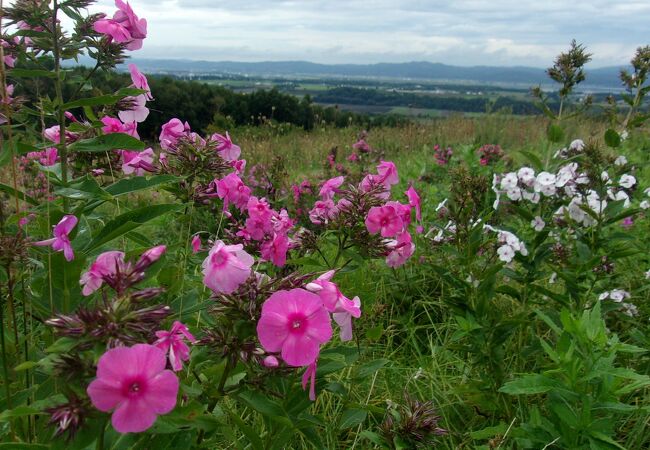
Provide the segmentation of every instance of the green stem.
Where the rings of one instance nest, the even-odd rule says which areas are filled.
[[[107,424],[107,420],[103,425],[100,430],[100,433],[98,437],[96,446],[96,450],[104,450],[105,432]]]
[[[5,338],[4,315],[4,301],[0,305],[0,347],[2,355],[3,377],[3,382],[5,387],[6,397],[6,405],[7,409],[12,409],[12,401],[10,385],[10,381],[8,367],[9,361],[7,357],[6,344]],[[10,423],[11,429],[13,435],[13,423],[11,420]]]
[[[59,26],[57,22],[57,18],[59,7],[58,0],[53,0],[53,30],[52,28],[53,40],[54,68],[55,76],[55,88],[57,104],[57,118],[60,129],[60,141],[58,146],[61,163],[62,181],[64,186],[67,186],[68,176],[68,159],[67,146],[65,134],[66,132],[65,111],[63,107],[62,81],[60,64],[61,60],[61,54],[59,38]],[[68,198],[63,198],[64,211],[67,212],[69,206]]]
[[[226,360],[226,364],[218,387],[218,391],[222,396],[224,393],[224,389],[226,381],[231,370],[233,368],[232,363],[232,358],[228,355]]]

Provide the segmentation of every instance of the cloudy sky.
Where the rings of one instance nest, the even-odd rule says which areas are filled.
[[[428,61],[459,65],[526,65],[547,67],[557,53],[566,48],[573,37],[584,44],[595,55],[591,67],[623,64],[631,58],[636,46],[650,44],[650,0],[447,0],[364,0],[130,0],[131,5],[138,16],[148,19],[148,38],[137,56],[143,58],[175,58],[247,61],[278,60],[305,60],[324,63],[358,63]],[[92,12],[99,10],[112,14],[116,10],[111,0],[100,0]]]

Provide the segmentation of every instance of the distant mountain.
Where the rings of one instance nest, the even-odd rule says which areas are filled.
[[[422,62],[365,64],[340,64],[330,65],[299,61],[238,62],[230,61],[219,62],[169,59],[132,59],[143,72],[204,75],[213,74],[230,74],[260,76],[306,76],[416,79],[425,80],[484,83],[515,84],[527,86],[550,83],[544,69],[520,66],[506,67],[480,66],[465,67],[448,65],[440,63]],[[618,75],[620,69],[616,67],[587,69],[587,81],[582,85],[586,88],[591,87],[614,89],[621,87]]]

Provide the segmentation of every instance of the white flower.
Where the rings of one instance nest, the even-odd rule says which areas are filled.
[[[558,172],[556,177],[555,186],[558,187],[562,187],[566,185],[569,181],[575,178],[578,165],[574,162],[566,165],[561,168]]]
[[[480,283],[479,280],[475,279],[470,273],[466,279],[465,281],[469,283],[474,287],[478,287]]]
[[[533,204],[537,204],[539,202],[540,198],[541,197],[539,193],[535,192],[533,192],[523,191],[522,194],[523,198],[533,203]]]
[[[518,182],[518,178],[516,173],[514,172],[510,172],[505,175],[501,180],[500,185],[502,190],[504,190],[513,189],[517,187]]]
[[[626,291],[619,289],[614,289],[616,290],[612,290],[609,294],[610,299],[615,302],[619,303],[626,299],[630,298],[630,294]]]
[[[500,247],[499,247],[497,251],[500,260],[507,263],[510,263],[514,257],[515,253],[514,249],[508,245],[504,245]]]
[[[585,146],[584,142],[580,139],[576,139],[571,142],[569,146],[569,149],[579,152],[583,150]]]
[[[650,202],[646,200],[643,200],[639,205],[640,208],[644,210],[650,209]]]
[[[613,200],[617,201],[624,200],[624,208],[628,208],[630,205],[630,201],[629,196],[626,192],[622,191],[618,191],[615,195],[612,196]]]
[[[629,316],[630,317],[634,317],[638,315],[638,309],[635,304],[627,303],[622,303],[621,305],[623,313]]]
[[[550,277],[549,280],[549,284],[555,284],[556,282],[557,277],[557,273],[555,272],[553,272]]]
[[[595,213],[600,214],[605,209],[607,205],[607,201],[604,199],[601,200],[597,192],[593,190],[590,190],[587,196],[587,202],[589,206]]]
[[[629,137],[629,134],[627,130],[624,130],[620,135],[621,140],[624,141]]]
[[[607,290],[606,292],[601,293],[597,299],[601,301],[606,299],[609,298],[610,294]]]
[[[627,159],[624,155],[620,155],[615,159],[614,164],[618,166],[623,166],[627,164]]]
[[[498,209],[498,206],[500,202],[500,193],[501,193],[497,187],[499,182],[499,178],[498,175],[494,174],[493,176],[492,189],[495,193],[496,194],[496,198],[493,204],[493,209],[496,210]]]
[[[531,168],[527,167],[523,167],[518,170],[517,175],[520,181],[525,185],[530,187],[534,184],[535,178],[535,171]]]
[[[646,279],[650,279],[650,270],[649,270],[644,273]]]
[[[624,188],[628,189],[632,187],[636,184],[636,179],[634,176],[627,174],[623,174],[625,175],[622,175],[619,181],[619,185]]]
[[[522,197],[522,192],[520,188],[516,187],[514,187],[514,188],[506,190],[506,194],[510,200],[515,201],[519,201]]]
[[[439,203],[435,209],[436,212],[443,208],[446,204],[448,200],[446,197],[442,202]]]
[[[610,176],[609,175],[607,171],[603,171],[601,174],[601,180],[607,184],[610,184],[611,182]]]
[[[545,222],[543,220],[540,216],[536,216],[531,222],[531,226],[533,227],[535,231],[539,232],[542,231],[545,226]]]
[[[554,195],[556,191],[555,184],[556,180],[556,176],[548,172],[542,172],[537,175],[534,186],[535,192],[540,192],[546,196],[550,196]]]
[[[644,193],[645,194],[650,197],[650,187],[647,188],[643,190],[645,191],[643,191]]]

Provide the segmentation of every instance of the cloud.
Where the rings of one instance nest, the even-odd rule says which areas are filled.
[[[647,44],[647,21],[650,16],[650,2],[646,0],[547,0],[543,2],[524,0],[456,0],[452,2],[411,0],[131,0],[131,4],[138,15],[148,19],[149,36],[139,57],[169,57],[216,60],[259,60],[304,59],[327,63],[359,63],[425,60],[465,65],[521,65],[548,66],[556,54],[567,47],[573,37],[585,44],[594,54],[593,66],[621,64],[629,60],[637,46]],[[115,9],[111,1],[102,0],[92,9],[112,13]]]

